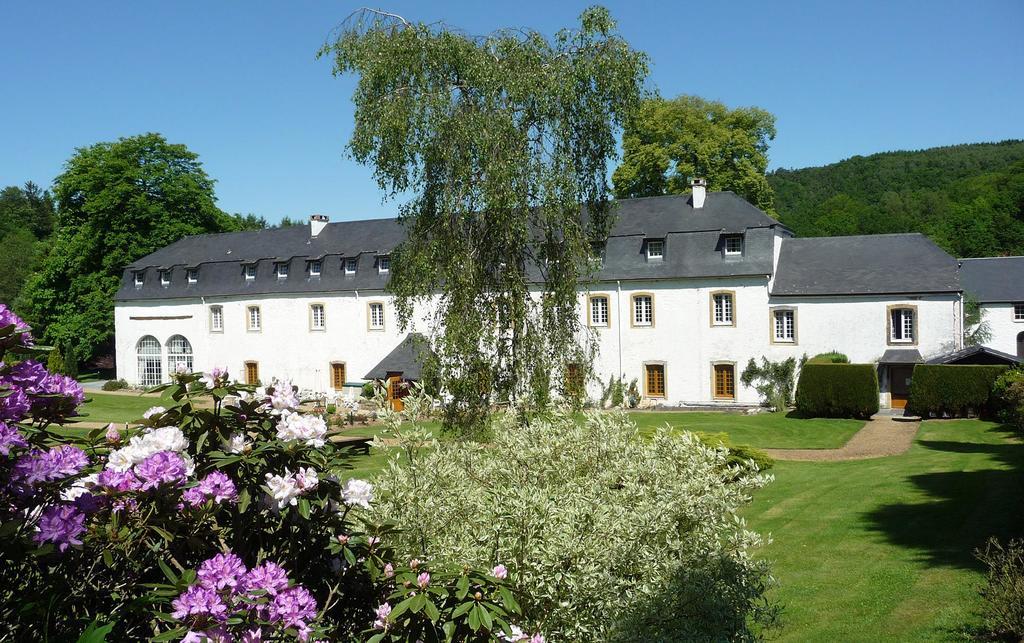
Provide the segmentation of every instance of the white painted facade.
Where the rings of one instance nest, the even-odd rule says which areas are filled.
[[[988,324],[991,337],[986,346],[1008,354],[1024,358],[1024,313],[1024,301],[1018,303],[1000,302],[984,303],[979,306],[983,314],[982,321]]]

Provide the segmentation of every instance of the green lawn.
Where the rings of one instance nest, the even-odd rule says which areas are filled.
[[[93,392],[86,393],[86,400],[92,400],[84,405],[79,411],[88,417],[81,418],[82,421],[97,422],[111,422],[120,423],[129,422],[140,419],[145,411],[154,406],[169,406],[158,397],[123,394],[116,394]]]
[[[756,494],[753,504],[744,512],[752,528],[774,539],[761,553],[772,562],[779,585],[773,596],[783,605],[782,627],[768,636],[774,639],[800,641],[835,640],[888,640],[911,641],[963,639],[965,629],[977,624],[978,590],[984,575],[971,553],[991,535],[1021,535],[1024,524],[1020,503],[1024,474],[1024,444],[1012,442],[1010,433],[995,424],[973,420],[924,423],[911,450],[904,455],[861,461],[814,463],[777,462],[771,472],[777,480]]]
[[[733,445],[747,445],[759,448],[810,448],[821,449],[842,447],[865,423],[858,420],[817,418],[805,419],[789,417],[784,413],[763,413],[755,415],[715,412],[633,412],[629,414],[642,432],[648,433],[665,424],[692,431],[728,433]]]

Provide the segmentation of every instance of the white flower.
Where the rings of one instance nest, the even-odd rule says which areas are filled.
[[[160,406],[153,406],[148,409],[143,415],[143,419],[148,419],[156,415],[159,415],[164,413],[168,410],[164,407]]]
[[[302,492],[310,491],[316,488],[318,484],[318,476],[315,470],[311,467],[300,468],[295,475],[295,480],[298,487]]]
[[[88,493],[98,480],[99,475],[95,473],[86,476],[75,481],[72,485],[61,492],[61,499],[70,503],[79,497]]]
[[[204,383],[207,389],[212,389],[217,388],[221,380],[225,380],[227,377],[227,368],[214,367],[204,374],[199,380]]]
[[[131,438],[126,446],[112,451],[108,456],[106,468],[117,471],[126,471],[151,455],[163,451],[183,452],[190,443],[178,427],[169,426],[150,430],[140,436],[135,436]]]
[[[296,506],[298,497],[302,491],[293,475],[286,468],[284,476],[268,474],[266,474],[265,480],[271,496],[278,504],[278,508],[281,509],[288,505]]]
[[[133,447],[130,445],[120,449],[114,450],[109,454],[106,466],[107,469],[115,471],[122,472],[129,470],[137,461]]]
[[[225,445],[225,449],[228,453],[235,454],[240,454],[246,451],[250,445],[250,444],[245,433],[240,432],[232,435]]]
[[[182,452],[188,447],[189,443],[187,439],[178,427],[170,426],[153,429],[143,435],[143,442],[155,452],[170,450],[168,451]]]
[[[312,415],[305,415],[285,411],[277,425],[277,438],[283,442],[303,441],[308,446],[319,448],[324,446],[327,429],[326,423],[322,418]]]
[[[295,393],[291,380],[282,380],[273,384],[273,393],[270,397],[270,403],[274,410],[280,412],[289,411],[298,408],[300,401]]]
[[[183,362],[178,362],[175,366],[175,370],[176,374],[180,375],[187,374],[189,371],[187,364]]]
[[[367,481],[359,479],[349,479],[342,491],[343,502],[348,505],[357,505],[370,510],[370,504],[373,500],[373,485]]]
[[[529,637],[525,634],[521,628],[515,625],[510,624],[510,628],[511,634],[502,637],[503,640],[511,643],[528,640]]]

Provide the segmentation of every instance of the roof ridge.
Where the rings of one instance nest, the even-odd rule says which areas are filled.
[[[976,257],[968,257],[958,258],[959,261],[988,260],[997,259],[1024,259],[1024,255],[1009,255],[1007,256]]]

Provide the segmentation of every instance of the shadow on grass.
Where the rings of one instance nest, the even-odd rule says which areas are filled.
[[[896,503],[882,506],[864,515],[872,528],[882,533],[893,544],[913,550],[928,564],[981,570],[982,566],[972,553],[993,536],[1004,540],[1024,533],[1024,515],[1020,506],[1020,496],[1024,483],[1024,444],[1007,443],[985,444],[971,442],[922,440],[917,443],[928,449],[949,453],[989,455],[991,460],[978,462],[984,467],[998,462],[1007,465],[1009,469],[985,469],[962,471],[949,471],[911,475],[907,479],[929,498],[921,503]],[[993,431],[1003,434],[1012,433],[997,426]]]

